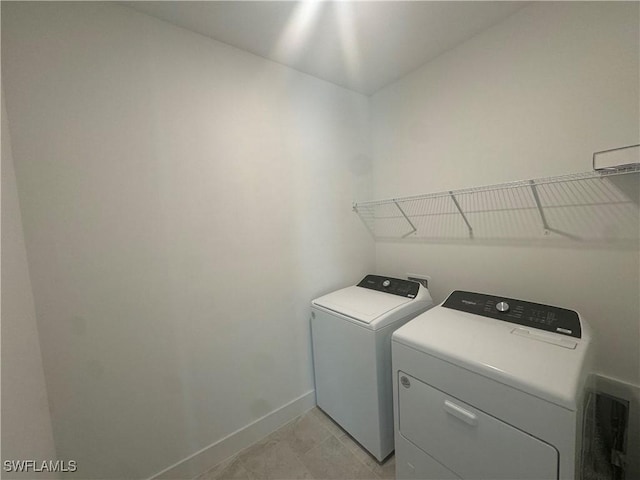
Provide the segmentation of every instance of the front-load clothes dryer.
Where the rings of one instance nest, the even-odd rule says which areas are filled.
[[[588,326],[575,311],[513,299],[455,290],[444,303],[419,316],[394,332],[392,343],[396,462],[396,478],[401,479],[579,479],[582,430],[588,387],[591,352],[591,336]]]
[[[356,440],[374,456],[381,461],[394,450],[392,386],[391,365],[391,336],[393,331],[433,305],[429,291],[417,282],[373,275],[367,275],[358,285],[345,288],[313,300],[311,325],[317,405],[340,425]]]

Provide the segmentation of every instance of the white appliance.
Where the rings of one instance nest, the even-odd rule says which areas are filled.
[[[396,479],[573,479],[579,477],[582,424],[591,351],[591,338],[588,326],[575,311],[545,305],[470,292],[454,291],[444,303],[419,316],[395,332],[392,341],[396,461]]]
[[[358,285],[345,288],[313,300],[311,322],[316,395],[318,406],[331,417],[375,457],[381,461],[393,451],[393,414],[391,364],[391,336],[394,330],[432,306],[433,302],[427,288],[414,281],[368,275]]]

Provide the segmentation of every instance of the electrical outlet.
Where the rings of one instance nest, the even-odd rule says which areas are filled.
[[[426,275],[410,273],[406,274],[408,280],[415,281],[421,284],[426,288],[428,288],[429,281],[430,283],[431,281],[431,277]]]

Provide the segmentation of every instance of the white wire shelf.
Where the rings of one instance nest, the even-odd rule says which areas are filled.
[[[535,239],[586,242],[637,244],[640,234],[639,200],[640,196],[640,165],[636,163],[610,169],[433,193],[381,200],[353,203],[353,209],[361,218],[376,240],[449,241],[453,240],[524,241]]]

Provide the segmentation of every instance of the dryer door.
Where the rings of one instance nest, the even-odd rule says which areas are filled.
[[[554,447],[503,422],[400,371],[398,380],[399,426],[400,434],[421,450],[463,479],[558,479],[558,454]]]

